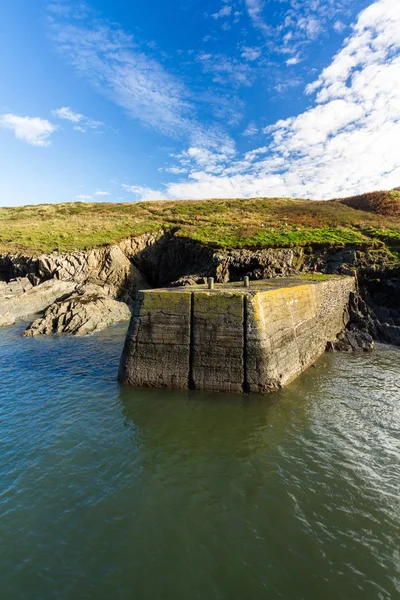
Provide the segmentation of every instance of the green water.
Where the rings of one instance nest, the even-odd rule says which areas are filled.
[[[90,338],[20,338],[20,327],[0,329],[0,600],[77,600],[152,599],[156,600],[361,599],[400,599],[400,349],[381,347],[371,356],[326,355],[312,369],[285,390],[267,398],[120,388],[115,378],[125,328],[118,327]]]

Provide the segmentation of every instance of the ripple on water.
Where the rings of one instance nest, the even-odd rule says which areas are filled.
[[[0,438],[2,459],[0,465],[0,563],[2,567],[2,595],[8,599],[130,598],[285,599],[386,599],[399,597],[400,481],[400,386],[400,350],[382,346],[372,355],[326,355],[309,372],[277,394],[265,398],[120,388],[115,379],[125,328],[119,326],[86,338],[20,338],[21,326],[0,329]]]

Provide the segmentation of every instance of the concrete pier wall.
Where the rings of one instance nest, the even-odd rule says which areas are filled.
[[[183,288],[147,290],[139,293],[120,364],[119,378],[121,382],[132,385],[218,391],[266,393],[280,388],[292,380],[312,364],[325,350],[327,342],[333,341],[346,324],[349,295],[355,288],[354,278],[333,276],[319,280],[285,279],[254,282],[247,288],[235,284],[217,286],[213,291],[197,286]]]

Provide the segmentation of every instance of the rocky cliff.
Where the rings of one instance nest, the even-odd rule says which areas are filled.
[[[118,244],[76,253],[53,253],[34,256],[11,254],[0,255],[0,325],[9,324],[32,313],[41,313],[30,330],[30,335],[54,332],[79,334],[97,331],[102,325],[128,318],[129,314],[121,303],[131,309],[139,289],[170,286],[174,287],[203,282],[206,277],[212,276],[220,283],[239,281],[246,275],[255,280],[314,272],[332,274],[356,275],[358,290],[353,302],[349,331],[362,331],[378,340],[400,344],[400,264],[396,263],[385,248],[372,249],[362,244],[337,247],[324,244],[310,245],[305,247],[222,250],[178,235],[173,231],[161,231],[155,234],[146,234],[126,239]],[[347,335],[335,349],[352,349],[356,341]]]

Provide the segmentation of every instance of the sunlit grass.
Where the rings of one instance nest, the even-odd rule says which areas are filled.
[[[109,203],[75,203],[18,207],[0,209],[0,251],[37,253],[55,251],[71,251],[91,248],[117,242],[132,235],[163,230],[175,230],[177,235],[190,238],[221,248],[244,248],[304,246],[310,244],[328,244],[338,246],[349,244],[400,247],[400,214],[387,216],[355,209],[340,202],[322,202],[281,198],[257,198],[253,199],[219,199],[199,201],[150,202],[115,204]]]

